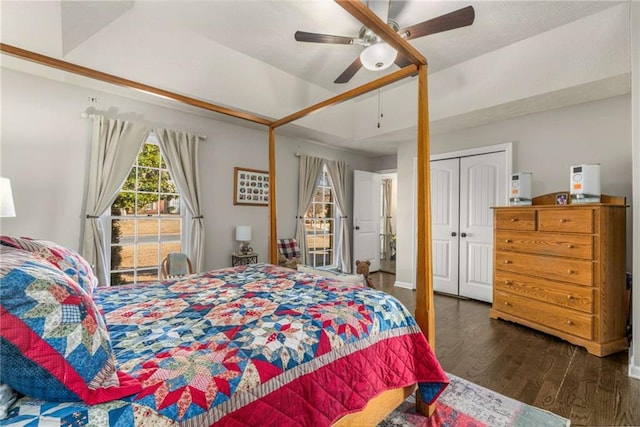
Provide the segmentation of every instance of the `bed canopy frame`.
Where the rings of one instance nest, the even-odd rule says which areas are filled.
[[[86,77],[164,97],[185,104],[233,117],[268,126],[269,130],[269,182],[276,182],[275,145],[275,129],[331,106],[338,104],[412,76],[418,75],[417,160],[417,226],[416,307],[415,318],[435,353],[435,319],[432,277],[430,204],[428,88],[426,58],[384,22],[360,0],[334,0],[345,10],[398,51],[398,55],[406,58],[410,65],[380,78],[277,120],[221,106],[130,80],[5,44],[0,42],[0,52],[25,60]],[[272,264],[278,264],[277,238],[276,186],[270,186],[269,223],[269,259]],[[384,394],[369,403],[365,411],[371,409],[383,415]],[[417,398],[417,410],[424,415],[432,415],[435,405],[429,406]],[[414,389],[404,388],[396,395],[397,405]],[[338,425],[349,425],[351,416],[356,414],[350,414],[339,421]]]

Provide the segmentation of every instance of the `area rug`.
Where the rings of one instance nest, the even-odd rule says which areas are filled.
[[[507,397],[448,373],[450,384],[438,399],[436,403],[436,411],[430,419],[416,413],[414,396],[410,397],[400,406],[379,424],[378,427],[434,427],[438,426],[447,427],[459,426],[470,427],[498,427],[502,426],[533,427],[541,426],[550,427],[567,427],[571,424],[569,420],[552,413]]]

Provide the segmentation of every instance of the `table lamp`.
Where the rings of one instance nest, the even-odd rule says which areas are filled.
[[[251,238],[251,226],[245,225],[236,226],[236,241],[241,242],[239,248],[239,254],[246,255],[252,253],[253,249],[249,245]]]
[[[8,178],[0,177],[0,217],[16,217],[10,181]]]

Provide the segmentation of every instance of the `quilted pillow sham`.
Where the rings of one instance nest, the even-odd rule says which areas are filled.
[[[141,387],[138,381],[117,370],[108,332],[102,316],[92,299],[69,277],[43,258],[23,250],[1,246],[0,251],[0,359],[2,366],[0,380],[17,391],[31,397],[51,401],[82,401],[88,404],[95,404],[121,398],[140,391]]]
[[[89,263],[78,253],[70,249],[56,243],[45,240],[35,239],[24,237],[19,237],[0,236],[0,244],[24,250],[30,252],[35,253],[44,258],[64,272],[90,295],[92,295],[94,288],[98,285],[98,280],[93,271]]]

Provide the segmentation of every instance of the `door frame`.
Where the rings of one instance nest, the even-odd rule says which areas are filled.
[[[509,189],[509,181],[512,174],[513,156],[513,142],[508,142],[504,143],[478,147],[430,155],[430,161],[437,160],[441,160],[459,157],[465,157],[503,151],[507,152],[506,153],[505,183]],[[416,187],[417,167],[417,157],[414,157],[413,165],[414,183],[414,188],[412,204],[413,204],[414,230],[411,234],[411,245],[413,249],[412,265],[413,277],[413,282],[410,287],[415,290],[416,277],[415,277],[417,262],[417,234],[415,230],[417,230],[417,191]],[[508,194],[504,194],[504,206],[508,205]],[[399,286],[403,288],[408,286]]]

